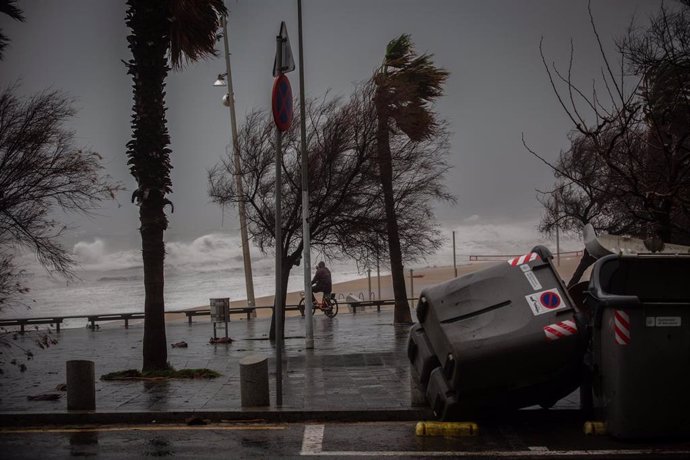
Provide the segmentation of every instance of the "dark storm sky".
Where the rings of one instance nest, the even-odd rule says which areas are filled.
[[[307,96],[320,96],[330,89],[334,94],[348,95],[356,83],[368,79],[381,60],[388,40],[409,32],[419,51],[434,53],[436,63],[451,72],[443,97],[435,107],[453,131],[450,161],[455,167],[447,177],[448,188],[459,198],[456,207],[438,207],[438,218],[448,229],[465,221],[492,222],[538,220],[540,212],[535,189],[544,189],[553,181],[552,172],[523,149],[522,132],[533,148],[551,160],[567,147],[566,133],[572,128],[551,90],[539,53],[539,39],[543,37],[546,56],[562,68],[567,66],[571,39],[574,44],[574,77],[584,87],[591,87],[602,66],[589,21],[586,0],[424,0],[303,0]],[[98,237],[128,245],[137,245],[138,210],[128,202],[135,183],[126,169],[125,146],[130,137],[131,84],[121,60],[130,58],[126,45],[125,3],[119,0],[20,0],[27,22],[19,24],[0,17],[1,27],[12,40],[1,65],[0,85],[20,82],[22,92],[28,94],[47,88],[62,89],[75,98],[79,114],[70,124],[76,130],[78,143],[103,154],[109,174],[123,182],[128,191],[121,194],[118,203],[108,204],[91,219],[72,217],[67,220],[79,226],[73,241]],[[221,212],[207,198],[206,170],[217,162],[229,142],[229,115],[220,102],[224,90],[211,86],[217,74],[225,70],[221,56],[170,75],[167,84],[168,119],[172,142],[173,183],[175,208],[167,240],[186,239],[221,230]],[[293,51],[297,59],[297,23],[296,0],[226,0],[230,14],[230,33],[233,73],[239,122],[250,109],[269,107],[275,40],[282,19],[287,23]],[[613,40],[623,35],[634,14],[642,25],[661,2],[654,0],[592,0],[592,11],[606,49],[613,52]],[[224,231],[236,230],[235,210],[226,210]],[[296,96],[299,88],[298,73],[289,74]]]

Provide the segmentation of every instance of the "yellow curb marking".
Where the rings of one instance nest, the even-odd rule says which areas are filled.
[[[606,424],[605,422],[597,421],[588,421],[584,423],[583,430],[586,435],[605,435],[607,431]]]
[[[479,429],[477,424],[473,422],[440,422],[428,421],[426,422],[418,422],[416,426],[415,431],[417,436],[453,436],[457,437],[464,436],[477,436]]]

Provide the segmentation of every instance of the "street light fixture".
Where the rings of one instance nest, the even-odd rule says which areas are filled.
[[[242,198],[243,192],[243,188],[241,178],[241,168],[239,146],[238,144],[234,98],[228,41],[227,22],[225,15],[222,19],[222,34],[224,46],[224,53],[226,68],[226,72],[219,75],[213,85],[217,87],[227,86],[228,90],[223,97],[223,104],[229,108],[230,116],[231,138],[233,149],[233,159],[235,174],[235,184],[238,195]],[[239,218],[244,268],[248,307],[255,307],[255,300],[253,284],[251,262],[248,239],[245,204],[242,199],[238,203]],[[225,79],[227,76],[227,84]]]
[[[218,87],[223,87],[227,86],[225,79],[225,76],[228,74],[219,74],[216,80],[213,84],[213,86]]]
[[[225,76],[228,74],[219,74],[217,79],[216,80],[213,84],[213,86],[218,87],[223,87],[227,86],[227,85],[225,81]],[[230,97],[228,93],[227,93],[223,95],[222,100],[223,105],[227,107],[230,107]]]

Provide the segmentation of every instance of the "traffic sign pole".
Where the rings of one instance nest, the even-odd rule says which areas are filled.
[[[282,225],[282,132],[288,130],[292,122],[293,114],[293,108],[292,93],[289,80],[283,73],[292,71],[295,67],[287,33],[287,28],[283,20],[276,41],[276,56],[274,62],[273,74],[276,78],[273,85],[272,108],[276,128],[275,218],[276,264],[275,271],[276,277],[275,281],[274,320],[276,347],[276,400],[277,406],[282,406],[282,363],[284,344],[284,310],[285,294],[282,284],[283,267],[282,252],[283,248]]]
[[[282,131],[277,126],[276,131],[276,149],[275,198],[275,241],[276,251],[275,270],[276,274],[275,283],[275,303],[274,310],[275,314],[276,360],[276,406],[282,406],[282,367],[283,345],[283,300],[284,294],[282,291],[282,246],[283,248],[281,219],[282,211],[282,179],[281,175],[282,155]],[[282,75],[282,39],[279,34],[276,38],[276,51],[277,67],[280,75]]]

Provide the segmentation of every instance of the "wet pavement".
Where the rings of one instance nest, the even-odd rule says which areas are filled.
[[[23,373],[17,366],[6,366],[0,377],[0,425],[11,426],[23,417],[23,424],[45,423],[49,415],[54,423],[70,423],[78,413],[67,410],[67,393],[56,389],[66,382],[65,369],[67,360],[90,360],[95,362],[96,412],[80,414],[79,422],[118,423],[179,420],[190,414],[202,414],[219,420],[231,413],[235,419],[257,417],[286,421],[315,419],[330,420],[417,420],[430,417],[428,406],[413,405],[409,362],[406,355],[409,326],[393,326],[393,307],[376,311],[360,312],[354,315],[345,310],[332,320],[319,313],[314,316],[314,349],[305,349],[304,318],[286,317],[282,388],[282,406],[276,406],[275,347],[268,339],[270,318],[233,320],[229,324],[229,335],[234,341],[230,344],[209,344],[213,329],[208,317],[196,317],[194,323],[174,322],[167,325],[167,343],[187,342],[188,348],[168,348],[169,363],[177,369],[208,368],[223,374],[215,379],[148,381],[101,381],[100,376],[110,372],[142,368],[143,324],[136,324],[125,330],[121,322],[106,325],[94,331],[86,328],[68,329],[54,335],[60,339],[57,344],[42,350],[35,348],[33,334],[18,335],[15,347],[3,353],[15,353],[21,358],[20,348],[34,349],[34,356]],[[241,406],[239,360],[256,352],[269,358],[270,407],[249,408]],[[579,398],[574,394],[556,403],[555,409],[579,409]],[[52,401],[30,400],[29,396],[56,394],[60,397]]]
[[[88,329],[64,329],[57,335],[59,343],[43,350],[34,347],[32,333],[17,337],[16,346],[34,350],[34,358],[26,362],[27,370],[21,373],[17,366],[6,366],[0,378],[0,415],[39,413],[67,413],[65,392],[56,391],[58,385],[66,383],[65,369],[67,360],[92,360],[96,364],[96,412],[241,411],[239,361],[250,354],[261,353],[269,358],[269,382],[271,407],[265,409],[278,411],[385,410],[411,410],[409,363],[405,354],[409,326],[393,326],[392,307],[378,312],[364,312],[353,315],[344,311],[332,320],[319,313],[314,316],[314,349],[305,349],[304,318],[289,316],[286,320],[282,387],[283,405],[276,408],[275,347],[268,339],[270,319],[234,320],[229,323],[229,335],[234,341],[230,344],[210,345],[213,330],[208,317],[195,318],[193,325],[181,322],[167,324],[167,343],[187,342],[188,348],[168,348],[169,363],[176,368],[209,368],[222,373],[220,378],[204,380],[132,381],[101,381],[98,377],[109,372],[142,368],[143,324],[133,325],[126,329],[118,322],[93,331]],[[62,396],[57,401],[34,401],[27,397],[56,392]],[[20,349],[16,347],[4,353],[16,353],[22,359]]]
[[[116,426],[44,427],[0,429],[0,448],[4,459],[35,459],[40,451],[40,459],[57,459],[73,457],[122,458],[166,457],[183,458],[295,458],[301,456],[340,458],[362,457],[367,458],[394,457],[420,458],[441,457],[464,458],[590,458],[594,459],[627,458],[689,458],[690,442],[680,440],[660,442],[650,441],[624,441],[605,436],[586,436],[575,421],[555,423],[547,417],[514,423],[506,420],[481,423],[476,433],[470,436],[417,436],[415,422],[321,423],[293,423],[227,422],[193,426],[173,424],[121,425]]]
[[[197,318],[191,326],[184,322],[167,324],[168,344],[186,341],[189,348],[169,348],[169,362],[177,369],[207,367],[222,373],[220,378],[209,380],[131,381],[102,381],[97,377],[113,371],[141,368],[143,327],[140,323],[125,329],[120,322],[92,331],[86,328],[62,330],[57,345],[36,351],[31,334],[19,337],[12,351],[20,356],[19,347],[35,349],[35,358],[27,362],[26,372],[20,372],[17,366],[6,366],[0,377],[0,450],[11,458],[34,458],[38,447],[46,458],[91,455],[107,458],[122,458],[142,455],[187,457],[226,458],[231,451],[240,456],[301,455],[341,457],[426,456],[534,458],[547,455],[596,458],[666,456],[688,458],[690,443],[682,442],[629,445],[603,437],[584,436],[576,392],[558,402],[552,410],[525,410],[493,419],[480,420],[478,437],[419,437],[414,434],[415,421],[432,419],[430,409],[414,405],[410,382],[410,366],[406,354],[409,326],[394,326],[392,308],[352,315],[344,311],[332,320],[319,313],[314,318],[315,349],[305,350],[304,321],[301,317],[287,317],[282,406],[276,407],[275,349],[268,339],[270,319],[234,320],[228,325],[232,344],[211,346],[212,327],[208,317]],[[94,360],[96,369],[96,412],[67,411],[66,393],[55,388],[65,382],[66,361],[76,359]],[[257,352],[269,357],[270,407],[242,408],[240,396],[239,360]],[[61,394],[56,401],[31,401],[27,397],[46,393]],[[186,426],[194,417],[203,426]],[[310,434],[319,431],[318,444]]]

